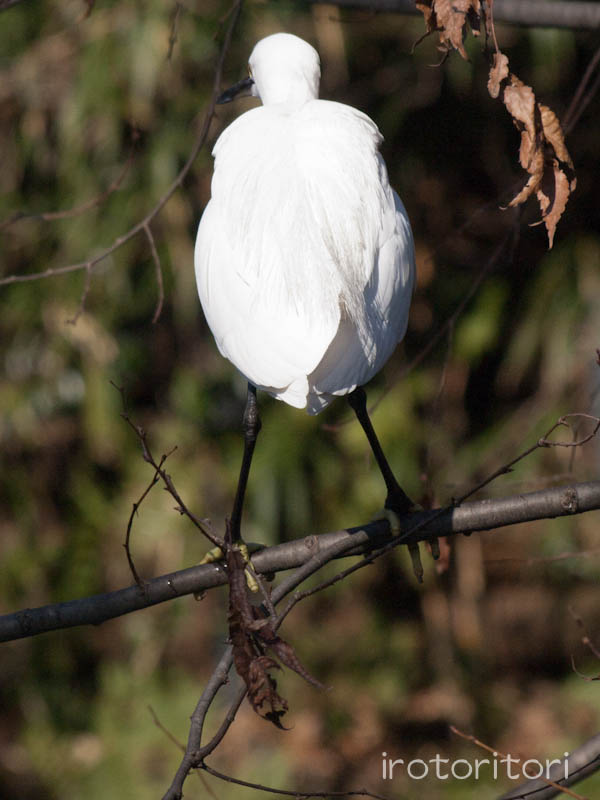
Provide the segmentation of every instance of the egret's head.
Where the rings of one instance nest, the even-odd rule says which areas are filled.
[[[255,46],[249,58],[249,76],[221,95],[219,102],[227,102],[242,94],[250,94],[260,98],[263,104],[286,103],[294,105],[300,105],[307,101],[318,97],[320,77],[320,63],[317,51],[309,44],[295,35],[284,33],[276,33],[260,40]]]

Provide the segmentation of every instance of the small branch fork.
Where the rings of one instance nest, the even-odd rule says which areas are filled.
[[[291,598],[272,624],[275,630],[298,602],[361,569],[399,545],[433,540],[436,536],[485,530],[528,520],[576,514],[600,508],[600,481],[555,488],[516,496],[465,503],[467,499],[500,475],[510,472],[515,464],[539,448],[556,447],[577,448],[590,441],[600,431],[600,418],[574,413],[562,417],[532,446],[445,508],[406,515],[406,531],[391,539],[387,522],[380,521],[351,530],[316,536],[266,549],[253,556],[253,567],[259,575],[297,566],[271,593],[271,611],[286,597]],[[136,586],[112,593],[0,617],[0,640],[9,640],[77,624],[94,623],[166,600],[227,582],[223,567],[214,565],[189,569],[144,582],[136,577]],[[231,725],[246,694],[245,686],[238,689],[227,713],[215,734],[205,745],[201,744],[206,713],[221,687],[226,684],[233,660],[232,647],[228,646],[205,688],[192,717],[187,746],[181,764],[165,796],[166,800],[182,797],[183,784],[190,770],[198,768],[222,777],[206,765],[205,759],[218,745]],[[155,470],[150,483],[134,507],[129,519],[126,545],[128,550],[133,520],[140,504],[160,479],[176,502],[178,511],[183,514],[216,545],[221,544],[205,520],[198,519],[186,506],[164,468],[169,452],[157,461],[150,449],[145,431],[131,422],[125,413],[124,418],[139,438],[144,459]],[[361,560],[310,590],[295,593],[298,586],[332,560],[349,555],[362,555]],[[572,441],[555,441],[550,438],[555,431],[582,421],[592,426],[590,432],[574,437]],[[355,796],[378,797],[361,789]],[[292,792],[300,798],[317,795]]]
[[[302,794],[295,791],[286,791],[238,780],[214,770],[205,763],[205,758],[214,750],[213,739],[204,748],[200,747],[203,722],[208,706],[201,710],[197,708],[192,717],[188,747],[171,785],[162,800],[179,800],[183,795],[183,782],[193,768],[200,768],[223,780],[267,792],[302,797],[326,796],[327,792]],[[500,475],[509,472],[515,464],[539,448],[557,446],[577,447],[591,440],[600,428],[600,419],[587,414],[568,414],[559,419],[536,444],[505,465],[460,498],[457,504],[462,502]],[[296,603],[370,563],[399,544],[413,539],[415,533],[428,525],[423,521],[410,528],[407,532],[365,557],[361,561],[311,590],[294,594],[274,626],[276,630]],[[333,558],[348,550],[344,542],[339,542],[317,553],[285,580],[273,591],[271,599],[274,606],[308,577]],[[591,433],[569,442],[553,442],[549,437],[559,428],[569,425],[569,421],[584,419],[593,424]],[[216,671],[220,676],[217,682],[213,681],[214,697],[227,678],[219,670],[227,664],[227,672],[233,661],[232,646],[228,647]],[[244,686],[238,694],[227,715],[228,724],[224,721],[219,730],[219,742],[233,720],[246,692]],[[569,500],[562,508],[574,512],[578,509],[574,497],[567,492]],[[377,797],[364,790],[344,794],[358,796]],[[432,520],[442,516],[444,510],[433,513]],[[196,719],[197,712],[202,715],[202,719]]]
[[[503,466],[446,508],[406,516],[409,526],[403,534],[390,540],[386,522],[379,522],[349,531],[342,531],[266,549],[253,558],[256,573],[297,567],[272,593],[270,611],[285,597],[294,593],[273,624],[276,629],[298,602],[361,569],[399,545],[434,540],[436,536],[499,527],[520,521],[578,513],[600,508],[600,482],[581,484],[492,501],[463,504],[469,498],[496,478],[511,471],[514,465],[540,447],[579,447],[594,438],[600,429],[600,419],[586,414],[568,414],[559,419],[537,443]],[[0,642],[76,624],[95,623],[178,596],[226,582],[222,567],[199,567],[144,582],[137,573],[130,549],[133,522],[141,504],[159,480],[175,500],[178,512],[185,515],[215,546],[222,546],[222,540],[214,534],[208,521],[199,519],[185,505],[164,465],[173,450],[156,460],[151,451],[145,431],[124,414],[124,418],[139,438],[144,459],[154,470],[153,477],[133,508],[128,521],[125,548],[136,586],[119,592],[0,617]],[[148,241],[156,272],[158,295],[153,321],[159,319],[164,299],[162,268],[150,225],[187,175],[206,140],[213,116],[225,58],[244,0],[235,0],[227,17],[228,23],[215,72],[213,97],[187,162],[167,190],[147,215],[93,259],[28,275],[13,275],[0,279],[0,286],[29,281],[85,270],[86,280],[77,317],[83,309],[95,266],[139,233],[143,233]],[[246,782],[220,773],[205,763],[205,759],[219,745],[233,721],[246,694],[246,687],[239,688],[217,731],[205,745],[201,745],[206,715],[219,690],[226,684],[233,661],[232,647],[228,646],[207,684],[192,716],[187,746],[183,758],[171,785],[164,796],[168,800],[182,797],[184,781],[192,769],[199,768],[223,780],[263,791],[304,798],[357,796],[382,798],[365,790],[335,793],[288,791]],[[359,562],[308,591],[294,592],[299,585],[333,559],[349,555],[364,555]],[[46,219],[73,217],[100,203],[120,186],[130,166],[131,156],[122,172],[106,192],[74,209],[37,216]],[[552,433],[576,420],[592,423],[592,432],[568,442],[550,440]],[[576,99],[579,114],[598,88],[596,80],[582,102],[581,97],[598,63],[598,53],[589,66]],[[180,4],[177,3],[169,44],[169,58],[176,39]],[[1,11],[18,0],[0,0]],[[19,214],[3,223],[0,229],[26,215]],[[578,120],[574,110],[570,109],[571,127]]]
[[[163,466],[169,456],[173,453],[176,448],[172,448],[168,453],[162,455],[158,463],[152,453],[148,444],[147,435],[144,429],[132,422],[127,414],[123,412],[122,417],[137,435],[141,443],[143,459],[153,467],[155,474],[151,482],[142,495],[138,503],[134,505],[128,526],[126,544],[129,558],[129,540],[132,520],[136,513],[140,504],[160,478],[164,485],[165,490],[169,492],[177,503],[176,510],[187,517],[197,529],[217,547],[223,547],[223,540],[214,533],[209,520],[199,518],[187,507],[176,488],[171,477],[165,470]],[[135,578],[136,573],[132,570]],[[133,564],[130,559],[130,566]]]

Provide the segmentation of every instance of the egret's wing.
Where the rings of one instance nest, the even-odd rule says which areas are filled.
[[[275,394],[304,376],[304,386],[296,384],[294,405],[304,408],[308,388],[306,377],[317,365],[337,329],[337,322],[334,318],[317,324],[307,330],[304,317],[285,304],[269,304],[256,293],[261,291],[255,280],[245,278],[239,252],[232,247],[228,233],[228,221],[224,219],[218,204],[211,200],[204,212],[198,232],[195,251],[195,264],[198,290],[206,318],[220,351],[254,384]]]
[[[343,319],[334,338],[317,368],[309,377],[310,398],[308,412],[317,413],[330,402],[333,396],[347,393],[369,381],[384,365],[406,332],[415,276],[414,247],[411,229],[405,209],[398,195],[394,192],[394,206],[388,211],[374,267],[364,291],[364,318],[362,326],[356,326],[348,319]]]
[[[341,104],[315,100],[290,113],[278,107],[260,107],[247,112],[226,129],[215,146],[215,167],[211,195],[229,221],[228,237],[246,281],[253,282],[259,296],[255,301],[267,307],[282,306],[296,310],[310,321],[338,318],[340,305],[350,316],[358,317],[362,301],[362,291],[371,273],[385,213],[394,200],[377,150],[381,137],[374,123],[363,113]]]
[[[215,162],[211,201],[201,221],[196,246],[196,267],[199,292],[208,322],[221,350],[250,381],[295,405],[305,405],[311,375],[312,392],[343,393],[368,379],[383,363],[404,331],[411,257],[397,252],[410,231],[404,212],[398,210],[378,148],[381,137],[374,123],[359,111],[340,104],[315,100],[292,112],[273,106],[256,108],[240,117],[222,134],[214,148]]]

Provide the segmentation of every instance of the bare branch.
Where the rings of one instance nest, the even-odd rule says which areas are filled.
[[[547,0],[494,0],[494,16],[496,21],[522,26],[541,27],[554,27],[576,29],[600,29],[600,5],[596,2],[573,2],[562,0],[551,2]],[[357,9],[374,12],[386,12],[412,15],[416,13],[414,0],[308,0],[309,4],[327,3],[339,7]]]
[[[129,155],[120,173],[107,189],[91,199],[79,205],[72,208],[59,211],[35,213],[31,213],[19,211],[15,212],[9,217],[0,223],[0,232],[16,222],[26,219],[36,219],[44,221],[50,221],[73,218],[82,214],[91,209],[100,205],[112,194],[120,188],[134,160],[134,144],[139,135],[134,131],[132,136],[133,140]]]
[[[600,48],[598,48],[590,61],[561,123],[566,135],[574,128],[585,109],[593,97],[600,87],[600,75],[597,75],[595,80],[587,94],[584,94],[592,75],[600,63]]]
[[[550,776],[557,786],[548,786],[546,781],[541,778],[528,781],[502,795],[498,800],[548,800],[562,793],[567,793],[579,797],[565,788],[579,782],[600,769],[600,734],[596,734],[582,745],[571,752],[566,759],[552,765],[549,771]],[[565,773],[569,776],[565,779]]]
[[[144,231],[149,242],[153,259],[155,265],[156,277],[158,289],[158,296],[157,303],[153,317],[152,322],[154,325],[158,320],[162,310],[164,299],[164,288],[161,264],[153,235],[149,223],[144,226]]]
[[[307,800],[310,798],[333,798],[362,797],[371,798],[374,800],[390,800],[389,797],[373,793],[365,789],[342,791],[313,791],[305,792],[297,790],[288,790],[272,787],[243,780],[227,775],[218,771],[204,763],[202,767],[207,773],[216,777],[225,782],[230,783],[248,788],[252,788],[262,792],[295,798],[297,800]]]
[[[200,532],[210,540],[213,545],[222,548],[223,540],[214,533],[209,520],[199,518],[192,512],[188,508],[176,489],[171,476],[164,470],[163,466],[167,458],[176,448],[172,448],[167,454],[163,454],[159,462],[156,461],[150,449],[147,439],[147,435],[144,429],[134,423],[126,413],[122,413],[122,417],[134,431],[140,440],[144,460],[151,465],[162,480],[166,489],[176,501],[177,505],[176,510],[181,514],[186,516]]]
[[[569,612],[577,624],[581,631],[582,635],[581,641],[584,646],[588,648],[593,655],[600,661],[600,650],[594,643],[588,633],[584,623],[580,616],[576,613],[572,607],[569,607]],[[600,678],[593,678],[594,681]]]
[[[130,544],[131,533],[135,517],[141,504],[159,480],[159,472],[155,471],[152,479],[140,497],[138,501],[133,503],[132,510],[128,521],[124,546],[130,570],[137,586],[143,589],[144,583],[138,573],[131,553]],[[164,454],[160,462],[161,468],[168,456]]]
[[[219,691],[228,681],[228,674],[233,662],[233,648],[228,645],[210,679],[206,685],[193,713],[191,719],[191,724],[185,754],[169,788],[165,794],[162,800],[179,800],[182,796],[182,788],[189,771],[199,765],[204,755],[199,751],[206,714],[212,702]],[[230,725],[245,695],[245,691],[237,695],[229,713],[209,745],[214,749],[222,739]]]
[[[22,1],[23,0],[0,0],[0,11],[3,11],[8,9]]]
[[[76,600],[29,609],[0,617],[0,641],[9,641],[53,630],[88,624],[96,625],[113,618],[185,595],[196,594],[227,582],[223,568],[218,563],[192,567],[155,578],[146,582],[143,592],[136,586]],[[600,480],[499,498],[482,500],[408,515],[404,520],[407,533],[400,538],[402,543],[426,541],[436,536],[445,536],[489,530],[523,522],[578,514],[600,509]],[[367,525],[303,538],[261,550],[252,557],[253,569],[262,574],[301,567],[313,559],[322,560],[326,549],[333,547],[340,550],[334,556],[360,555],[389,543],[397,546],[399,537],[391,537],[387,520],[378,520]],[[332,559],[332,553],[328,552],[323,563]],[[279,598],[274,591],[272,599],[275,604]]]
[[[68,324],[75,325],[85,309],[85,305],[91,286],[92,271],[90,262],[87,262],[86,267],[86,272],[84,284],[81,295],[78,308],[72,317],[66,320]]]
[[[449,336],[466,307],[474,296],[485,279],[495,270],[505,249],[510,250],[506,261],[512,261],[519,234],[519,228],[516,223],[508,231],[483,266],[466,293],[455,309],[442,326],[430,339],[417,355],[408,363],[390,375],[386,388],[378,399],[369,409],[369,413],[373,413],[393,386],[424,361],[429,354],[445,336]]]
[[[495,757],[499,755],[507,759],[506,754],[496,748],[491,747],[474,736],[463,732],[453,725],[450,725],[450,730],[460,737],[472,743],[490,753]],[[539,784],[549,787],[557,794],[562,792],[578,800],[586,800],[586,798],[576,793],[548,778],[544,777],[539,779]]]
[[[182,3],[178,1],[175,3],[175,7],[168,43],[167,61],[171,61],[174,48],[177,41],[179,19],[182,7]]]
[[[126,232],[117,238],[96,256],[85,261],[60,267],[49,268],[41,272],[22,275],[11,275],[0,279],[0,286],[26,282],[55,277],[87,269],[91,271],[106,258],[140,233],[145,232],[147,227],[160,212],[174,193],[182,184],[205,143],[215,111],[216,99],[219,93],[224,62],[231,38],[231,23],[225,36],[216,64],[212,99],[206,112],[199,132],[187,161],[174,180],[155,205],[146,216]],[[236,13],[232,15],[233,21],[237,20],[243,0],[235,0],[233,7]]]

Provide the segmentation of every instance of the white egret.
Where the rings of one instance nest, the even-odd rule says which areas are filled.
[[[399,486],[385,458],[367,414],[364,385],[383,367],[406,330],[415,272],[413,239],[406,210],[390,184],[379,146],[383,138],[374,122],[365,114],[347,105],[319,99],[320,63],[316,49],[293,34],[277,33],[258,41],[249,59],[249,76],[221,95],[218,102],[227,102],[242,94],[257,96],[263,104],[242,114],[221,134],[213,149],[214,165],[210,200],[200,221],[195,250],[195,270],[201,305],[220,351],[248,380],[248,399],[244,416],[245,450],[231,521],[232,540],[239,541],[242,505],[253,451],[260,424],[256,402],[256,387],[310,414],[320,413],[335,397],[346,394],[369,440],[387,487],[386,509],[402,514],[413,505]]]

